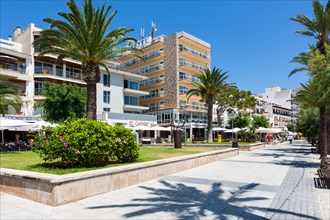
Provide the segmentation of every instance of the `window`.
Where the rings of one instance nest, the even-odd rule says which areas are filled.
[[[42,94],[44,90],[43,83],[41,82],[35,82],[35,87],[34,92],[35,90],[35,95],[41,95]]]
[[[179,106],[184,108],[185,107],[187,106],[187,101],[183,100],[179,100]]]
[[[110,75],[106,74],[104,74],[103,77],[103,85],[109,87],[110,87]]]
[[[103,108],[103,111],[106,112],[110,112],[110,108]]]
[[[130,96],[125,96],[124,99],[124,104],[127,105],[133,105],[137,106],[138,104],[138,97]]]
[[[126,80],[124,80],[124,88],[133,89],[134,90],[138,90],[138,83],[134,81]]]
[[[189,89],[183,86],[179,86],[179,90],[180,94],[184,94],[187,93],[188,90]]]
[[[103,94],[103,102],[106,103],[110,103],[110,91],[104,91]]]
[[[61,76],[62,78],[63,74],[63,70],[62,66],[58,65],[56,65],[56,76]]]

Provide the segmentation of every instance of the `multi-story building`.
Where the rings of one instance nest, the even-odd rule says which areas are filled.
[[[141,81],[140,84],[141,89],[150,93],[140,98],[140,104],[150,109],[144,113],[151,115],[156,115],[158,124],[162,125],[179,124],[181,120],[186,121],[185,127],[191,139],[193,135],[196,137],[205,137],[207,118],[205,105],[200,101],[200,97],[192,96],[188,101],[186,94],[189,89],[193,88],[193,82],[197,81],[196,74],[200,74],[203,69],[210,68],[211,57],[210,56],[210,44],[187,33],[183,32],[179,32],[169,36],[161,35],[155,38],[150,36],[141,40],[134,45],[129,45],[141,49],[144,60],[127,56],[120,59],[121,64],[120,68],[139,75],[148,76],[148,79]]]
[[[271,127],[280,128],[285,128],[289,122],[290,123],[292,120],[292,110],[273,103],[267,103],[265,107],[265,111],[269,114],[269,116]]]
[[[287,109],[291,109],[291,122],[295,122],[297,119],[297,114],[300,108],[300,105],[292,100],[296,95],[296,93],[299,89],[293,91],[288,89],[283,89],[277,86],[270,86],[266,88],[265,93],[259,94],[259,95],[262,99],[268,103],[273,103]]]
[[[55,56],[51,54],[39,57],[40,50],[33,47],[32,43],[39,35],[42,30],[31,23],[23,31],[18,27],[15,29],[13,39],[10,36],[8,40],[0,40],[0,75],[6,76],[9,83],[16,85],[23,102],[23,106],[20,112],[16,112],[9,107],[9,114],[19,114],[29,116],[42,114],[42,109],[34,109],[34,104],[45,99],[43,95],[45,81],[60,84],[73,84],[83,88],[87,84],[83,81],[81,69],[81,62],[73,59],[65,59],[58,64]],[[140,106],[138,97],[147,95],[148,92],[139,91],[139,82],[146,79],[148,77],[137,74],[119,70],[115,67],[120,63],[109,61],[110,74],[107,74],[105,69],[101,67],[101,79],[97,86],[97,112],[98,118],[101,118],[104,112],[140,114],[142,110],[148,110],[148,107]]]

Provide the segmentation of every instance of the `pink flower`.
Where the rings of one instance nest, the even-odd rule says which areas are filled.
[[[44,143],[47,145],[50,143],[47,141]]]
[[[69,145],[68,143],[64,143],[63,145],[66,149]]]
[[[64,141],[64,137],[62,136],[60,136],[60,140],[63,141]]]

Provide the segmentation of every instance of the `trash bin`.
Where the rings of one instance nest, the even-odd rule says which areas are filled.
[[[235,139],[232,143],[232,147],[234,148],[238,148],[238,141],[236,140]]]
[[[222,135],[218,135],[217,137],[217,141],[221,143],[222,141]]]
[[[182,148],[181,139],[181,130],[175,130],[173,131],[174,135],[174,147],[177,148]]]

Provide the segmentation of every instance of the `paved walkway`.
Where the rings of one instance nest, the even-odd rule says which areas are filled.
[[[293,146],[286,143],[251,152],[243,152],[234,157],[144,183],[57,207],[51,207],[4,193],[0,193],[1,220],[8,219],[137,219],[248,219],[328,219],[329,215],[330,205],[325,203],[330,196],[330,190],[315,188],[314,180],[319,161],[316,155],[311,154],[308,146],[296,142]],[[324,201],[320,206],[319,200]]]

